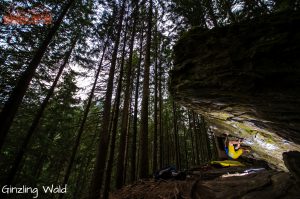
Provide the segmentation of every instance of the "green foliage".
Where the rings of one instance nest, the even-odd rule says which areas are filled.
[[[274,0],[252,0],[254,1],[242,0],[235,1],[231,0],[219,0],[215,1],[211,0],[201,0],[197,1],[189,0],[172,0],[169,9],[178,17],[183,17],[184,21],[183,23],[192,26],[198,26],[204,28],[210,28],[225,25],[231,23],[235,23],[245,19],[253,18],[259,16],[270,13],[274,6]],[[300,3],[294,3],[292,6],[294,9]],[[175,19],[174,23],[178,25],[178,20]],[[289,3],[287,4],[291,5],[291,1],[284,1]]]

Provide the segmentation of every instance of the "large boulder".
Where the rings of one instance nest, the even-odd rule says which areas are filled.
[[[290,12],[288,13],[278,13],[228,26],[206,30],[196,27],[184,34],[174,47],[175,60],[171,78],[170,91],[176,101],[187,107],[191,108],[200,113],[210,122],[211,130],[218,134],[227,132],[236,136],[245,138],[245,142],[251,146],[257,158],[263,159],[281,169],[286,170],[282,157],[282,153],[291,150],[300,152],[300,17],[300,12]]]

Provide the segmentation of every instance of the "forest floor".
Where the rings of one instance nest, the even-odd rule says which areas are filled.
[[[126,186],[110,195],[110,199],[191,199],[198,199],[203,198],[207,199],[214,198],[239,198],[248,199],[253,198],[257,199],[262,198],[300,198],[299,191],[298,193],[299,188],[295,180],[291,177],[289,173],[278,171],[260,166],[252,166],[234,167],[218,168],[214,168],[210,166],[201,167],[188,172],[186,180],[156,180],[152,179],[148,180],[142,180],[138,181],[133,184]]]

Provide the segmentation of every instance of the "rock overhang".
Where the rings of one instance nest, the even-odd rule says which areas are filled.
[[[279,169],[286,170],[282,158],[282,153],[291,150],[300,151],[300,61],[298,57],[300,53],[300,12],[290,12],[288,13],[277,13],[257,19],[210,30],[205,30],[196,27],[184,34],[174,47],[175,58],[174,63],[174,68],[171,73],[170,91],[176,101],[202,114],[210,124],[213,131],[222,133],[226,131],[239,137],[244,137],[259,159],[263,159],[274,165]]]

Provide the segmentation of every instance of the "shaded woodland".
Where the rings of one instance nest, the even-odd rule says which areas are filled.
[[[196,26],[205,30],[232,24],[277,12],[299,9],[299,1],[243,0],[203,0],[199,1],[187,0],[120,0],[116,1],[96,0],[70,0],[62,1],[42,0],[1,1],[5,14],[12,9],[36,7],[42,5],[52,13],[52,24],[16,25],[1,24],[0,43],[0,172],[0,184],[17,186],[68,185],[68,192],[64,194],[39,195],[43,198],[87,198],[92,199],[109,197],[109,192],[141,179],[150,178],[155,171],[173,164],[179,170],[185,170],[204,164],[217,157],[215,138],[204,117],[195,110],[189,109],[176,102],[169,93],[169,73],[173,66],[173,46],[180,37],[184,37],[186,31]]]

